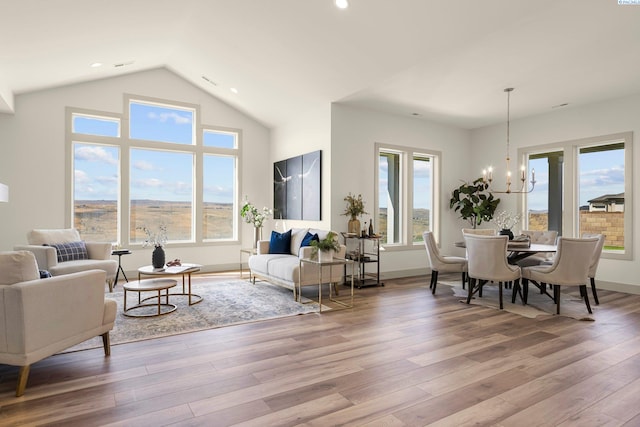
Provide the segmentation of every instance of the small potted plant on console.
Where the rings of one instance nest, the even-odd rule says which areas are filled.
[[[336,240],[337,235],[333,232],[329,232],[325,238],[321,240],[312,240],[310,244],[313,247],[312,252],[312,257],[314,258],[317,257],[318,262],[331,262],[333,259],[333,254],[340,250],[340,245],[337,239]]]

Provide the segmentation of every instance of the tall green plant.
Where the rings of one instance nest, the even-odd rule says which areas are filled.
[[[467,220],[474,229],[484,221],[489,221],[492,219],[500,200],[495,198],[492,193],[488,190],[489,186],[481,177],[471,183],[465,182],[457,188],[453,190],[450,202],[450,209],[454,209],[455,212],[459,212],[461,218]]]

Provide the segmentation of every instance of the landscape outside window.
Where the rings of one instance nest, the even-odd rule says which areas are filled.
[[[142,227],[153,230],[166,225],[169,242],[198,242],[234,239],[237,235],[236,207],[239,131],[199,126],[195,108],[183,107],[132,100],[130,104],[129,129],[120,129],[120,120],[106,115],[73,113],[71,121],[73,136],[73,213],[74,225],[86,240],[139,243],[146,239]],[[121,230],[122,218],[118,215],[128,215],[129,231]],[[202,220],[202,231],[196,236],[196,218]],[[126,187],[129,200],[122,200],[121,194]],[[195,129],[203,129],[200,138],[196,138]],[[121,169],[126,163],[128,170]]]
[[[421,153],[407,148],[401,150],[397,148],[380,148],[378,159],[378,211],[376,232],[381,235],[381,243],[386,244],[402,244],[411,245],[415,243],[422,243],[422,232],[431,231],[434,219],[433,199],[434,195],[433,185],[434,180],[433,173],[434,155]],[[403,186],[405,182],[411,185],[410,189]],[[404,237],[407,229],[408,236]],[[406,163],[404,159],[411,159]]]
[[[624,202],[625,182],[625,145],[621,142],[611,144],[593,145],[578,147],[577,156],[574,160],[577,169],[578,207],[577,217],[579,234],[590,233],[603,233],[606,237],[604,250],[624,252],[625,248],[624,237],[624,216],[625,206]],[[560,174],[550,174],[549,165],[566,154],[566,149],[559,154],[558,150],[529,156],[529,170],[535,168],[537,184],[534,191],[527,195],[528,216],[528,228],[534,230],[547,230],[554,217],[562,221],[563,206],[548,202],[554,197],[562,197],[562,183],[558,184],[558,180],[569,180],[566,185],[573,185],[573,180],[564,169],[562,160],[559,161],[561,170]]]

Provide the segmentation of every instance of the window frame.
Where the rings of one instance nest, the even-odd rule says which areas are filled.
[[[579,161],[580,149],[597,146],[604,146],[619,143],[624,143],[624,159],[625,165],[624,180],[625,205],[624,216],[624,252],[602,250],[602,258],[628,260],[633,259],[633,226],[633,132],[623,132],[613,134],[578,139],[535,146],[523,147],[518,150],[518,158],[528,164],[529,156],[554,151],[561,151],[563,155],[562,210],[562,225],[563,235],[569,237],[579,237],[579,219],[580,211],[579,188]],[[523,194],[518,200],[518,207],[525,221],[523,225],[528,229],[528,217],[527,194]]]
[[[440,231],[441,203],[441,172],[442,152],[426,148],[403,146],[381,143],[374,143],[374,219],[380,224],[379,218],[380,214],[379,205],[379,160],[381,155],[385,153],[400,155],[399,198],[400,212],[400,243],[381,243],[385,250],[411,250],[423,248],[423,242],[413,242],[413,196],[414,174],[413,162],[416,157],[428,157],[432,163],[431,204],[431,219],[430,228],[438,242]]]
[[[200,105],[125,93],[123,97],[123,114],[72,107],[65,107],[65,134],[66,144],[65,169],[67,173],[65,199],[66,210],[65,217],[70,225],[74,225],[74,152],[73,148],[75,143],[97,144],[118,147],[120,154],[119,177],[119,189],[117,201],[117,242],[112,243],[124,244],[134,247],[140,247],[142,243],[132,243],[130,233],[130,161],[131,149],[156,150],[160,151],[194,153],[194,171],[192,203],[192,239],[188,241],[169,241],[168,245],[176,247],[187,247],[240,244],[240,229],[239,212],[242,169],[242,129],[212,125],[202,123]],[[233,236],[228,239],[205,239],[203,233],[204,196],[203,159],[205,155],[220,155],[235,158],[235,167],[232,222]],[[131,101],[162,106],[193,110],[193,143],[189,144],[137,139],[130,138],[130,119],[129,114]],[[118,137],[73,133],[73,117],[77,115],[116,120],[120,123]],[[236,134],[236,148],[224,148],[204,145],[204,131]]]

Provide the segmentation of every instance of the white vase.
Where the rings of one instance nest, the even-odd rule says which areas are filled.
[[[328,250],[330,251],[318,251],[318,261],[321,262],[332,262],[333,260],[334,251],[332,250]]]

